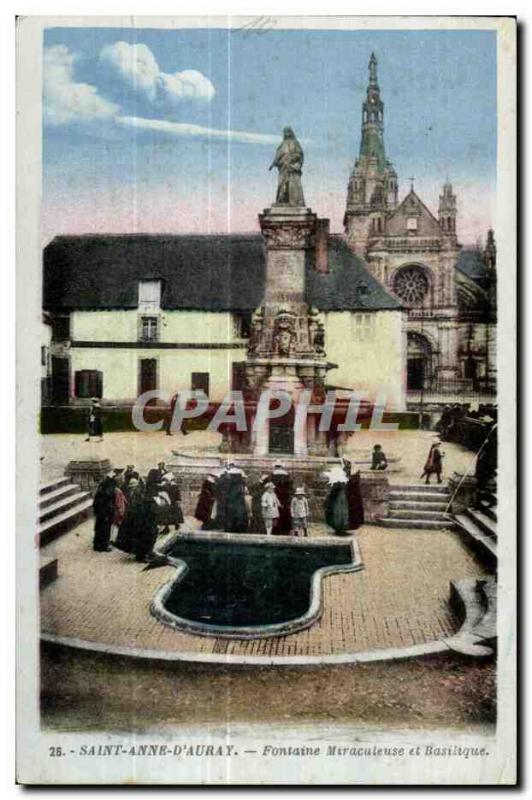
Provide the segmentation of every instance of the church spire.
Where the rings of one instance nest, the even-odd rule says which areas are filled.
[[[366,93],[366,99],[363,104],[362,111],[362,132],[360,150],[360,156],[364,156],[377,159],[379,169],[384,169],[386,161],[383,137],[384,121],[384,105],[380,98],[380,91],[377,74],[377,60],[373,52],[368,63],[369,75],[369,80]]]
[[[368,65],[369,75],[365,98],[362,104],[362,120],[359,156],[356,160],[349,181],[344,226],[348,241],[355,250],[364,254],[369,239],[381,236],[385,233],[387,215],[397,206],[397,175],[392,165],[386,158],[383,135],[384,129],[384,105],[380,97],[377,69],[378,63],[375,54],[371,53]]]
[[[370,74],[369,81],[370,85],[378,86],[377,75],[377,65],[378,63],[374,52],[372,52],[370,57],[369,66],[368,64]]]

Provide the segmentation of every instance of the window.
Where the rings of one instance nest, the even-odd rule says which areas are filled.
[[[416,217],[409,217],[411,218],[407,218],[407,231],[410,232],[416,232],[418,228],[418,222]]]
[[[89,398],[94,397],[101,398],[103,395],[103,374],[101,371],[88,369],[86,370],[80,370],[75,372],[75,396],[79,398]]]
[[[246,339],[250,337],[251,319],[251,313],[247,312],[233,314],[233,333],[236,338],[242,338]]]
[[[375,329],[375,317],[373,313],[356,313],[352,315],[352,325],[354,338],[358,341],[366,341],[370,340],[374,337]]]
[[[158,341],[158,318],[151,316],[143,316],[141,319],[141,324],[140,337],[142,341]]]
[[[191,377],[191,391],[203,391],[208,398],[209,396],[209,372],[192,372]]]
[[[429,282],[424,270],[416,266],[401,268],[396,274],[394,281],[393,290],[398,297],[408,305],[413,306],[422,304],[429,290]]]
[[[139,281],[139,308],[160,308],[161,292],[161,281]]]

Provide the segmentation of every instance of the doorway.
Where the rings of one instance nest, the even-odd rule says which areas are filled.
[[[157,383],[157,359],[150,358],[150,359],[140,359],[139,376],[139,396],[146,392],[155,390],[158,388]],[[150,401],[152,404],[154,401]]]
[[[419,391],[430,387],[432,375],[432,349],[430,344],[426,337],[421,334],[413,332],[408,332],[407,360],[407,391]]]

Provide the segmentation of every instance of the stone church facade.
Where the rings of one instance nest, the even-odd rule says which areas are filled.
[[[384,140],[384,105],[381,99],[377,73],[377,59],[371,54],[367,95],[362,107],[362,128],[359,154],[349,179],[344,224],[346,240],[353,251],[364,260],[371,274],[408,309],[407,336],[407,391],[413,403],[424,393],[437,401],[445,401],[446,396],[489,395],[495,391],[496,375],[496,251],[493,231],[489,231],[485,248],[462,248],[456,234],[457,199],[450,181],[443,184],[436,217],[417,194],[412,183],[406,196],[399,203],[397,173],[386,156]]]

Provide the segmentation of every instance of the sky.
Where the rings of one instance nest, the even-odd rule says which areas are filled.
[[[75,28],[46,29],[43,54],[43,184],[42,231],[45,242],[58,234],[92,232],[234,232],[258,230],[257,214],[274,201],[278,173],[268,170],[285,124],[293,127],[305,150],[303,182],[306,203],[321,217],[330,217],[332,231],[341,231],[347,184],[360,143],[361,106],[365,97],[370,53],[375,51],[384,112],[386,153],[399,175],[400,197],[405,196],[413,176],[416,191],[435,213],[441,185],[449,177],[458,196],[458,235],[464,244],[476,242],[495,221],[496,159],[496,33],[491,31],[368,31]]]

